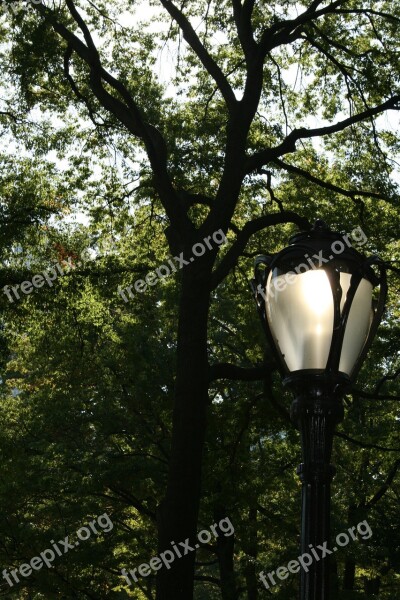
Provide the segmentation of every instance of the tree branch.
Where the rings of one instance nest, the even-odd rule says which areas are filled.
[[[219,66],[208,52],[196,33],[187,17],[183,13],[171,0],[160,0],[160,2],[170,15],[174,19],[181,29],[184,38],[197,56],[209,74],[215,81],[224,99],[229,110],[232,111],[237,103],[234,93],[228,81]]]
[[[184,210],[174,189],[167,170],[167,153],[166,144],[163,137],[157,128],[144,120],[140,110],[130,93],[123,83],[115,78],[102,66],[99,54],[86,24],[77,10],[72,0],[67,0],[68,9],[84,36],[86,44],[63,24],[57,20],[54,12],[41,4],[33,4],[32,7],[41,14],[74,51],[90,68],[90,86],[93,92],[104,108],[114,115],[133,135],[138,137],[144,142],[146,150],[155,178],[156,189],[165,208],[170,221],[178,230],[182,237],[188,236],[193,227]],[[109,84],[122,100],[108,92],[103,85],[103,81]]]
[[[215,289],[225,278],[234,267],[252,235],[265,228],[280,224],[291,223],[298,225],[300,229],[309,230],[311,226],[307,219],[291,211],[283,211],[281,212],[263,216],[248,222],[239,233],[235,241],[213,273],[211,285],[211,289]]]
[[[129,492],[114,486],[109,486],[109,489],[118,496],[119,496],[124,500],[130,505],[134,507],[139,513],[151,519],[149,520],[155,521],[156,517],[155,513],[149,509],[138,499],[132,495]]]
[[[370,9],[357,9],[339,9],[335,11],[338,14],[361,14],[366,15],[370,14],[375,16],[379,16],[389,20],[391,20],[397,23],[400,23],[400,18],[399,18],[392,14],[381,11]]]
[[[209,373],[209,379],[210,383],[220,379],[227,379],[237,381],[259,381],[264,379],[266,375],[266,366],[259,366],[252,368],[247,368],[241,367],[228,363],[218,363],[210,366]]]
[[[64,56],[64,74],[69,83],[71,88],[78,100],[84,104],[88,112],[90,119],[95,126],[96,127],[100,127],[102,124],[96,121],[94,112],[92,108],[88,99],[81,93],[70,72],[70,63],[73,53],[73,49],[69,43]]]
[[[390,487],[395,477],[400,466],[400,459],[394,463],[392,468],[389,472],[387,478],[382,486],[374,495],[369,501],[364,504],[365,508],[369,508],[373,506],[383,497]]]
[[[354,389],[352,393],[354,396],[368,399],[379,400],[398,401],[400,400],[400,396],[396,395],[384,394],[379,394],[380,390],[387,381],[395,381],[400,375],[400,368],[393,373],[383,376],[377,383],[373,392],[372,393]]]
[[[381,378],[378,382],[375,388],[374,393],[378,395],[379,391],[384,384],[388,381],[393,381],[397,379],[400,375],[400,368],[399,368],[392,374],[386,375]]]
[[[346,197],[353,198],[359,196],[387,200],[387,196],[375,192],[356,190],[347,190],[329,182],[323,180],[300,168],[285,162],[279,159],[276,159],[272,162],[282,169],[290,173],[296,174],[321,187],[340,194]]]
[[[317,10],[323,0],[314,0],[307,10],[294,19],[290,19],[276,22],[264,31],[261,37],[259,47],[263,57],[274,48],[280,45],[289,43],[298,37],[302,30],[304,25],[309,22],[327,14],[335,13],[335,8],[346,1],[344,0],[337,0],[321,10]]]
[[[250,66],[257,51],[257,45],[254,39],[252,26],[251,23],[251,16],[254,5],[254,1],[250,2],[245,2],[242,7],[241,0],[232,0],[233,13],[238,35],[246,60],[247,65]]]
[[[243,19],[251,21],[252,15],[256,0],[244,0],[242,7],[242,13]]]
[[[6,116],[13,120],[16,124],[18,122],[18,118],[13,113],[6,111],[0,111],[0,115],[2,116]]]
[[[266,164],[277,159],[284,154],[291,153],[296,151],[296,142],[302,139],[308,139],[328,135],[342,131],[348,127],[389,110],[399,110],[400,95],[396,95],[383,103],[331,125],[324,127],[312,129],[303,128],[295,129],[285,138],[281,144],[273,148],[267,148],[254,154],[247,159],[244,172],[249,173],[261,168]]]
[[[284,211],[284,209],[283,202],[276,196],[272,187],[272,172],[268,170],[262,169],[260,169],[259,172],[260,175],[264,175],[267,177],[266,186],[268,192],[270,196],[271,202],[271,204],[276,203],[278,206],[280,211]]]
[[[395,452],[400,453],[400,448],[389,448],[378,445],[360,441],[353,438],[341,432],[336,431],[334,435],[362,448],[370,448],[379,450],[387,452]]]

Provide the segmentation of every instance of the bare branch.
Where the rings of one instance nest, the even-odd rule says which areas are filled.
[[[224,99],[229,110],[233,110],[237,103],[234,93],[228,81],[219,66],[212,57],[200,40],[187,17],[183,13],[171,0],[160,0],[160,2],[180,27],[186,41],[197,56],[207,71],[215,81]]]
[[[332,63],[342,73],[347,89],[350,108],[350,116],[352,116],[352,108],[353,96],[349,82],[351,81],[358,93],[362,101],[364,106],[367,110],[370,108],[361,85],[353,76],[349,71],[360,71],[353,65],[344,65],[309,34],[310,33],[305,32],[303,37]],[[314,30],[328,43],[330,47],[335,47],[350,55],[354,61],[354,56],[358,56],[351,52],[346,46],[337,43],[330,39],[324,32],[319,29],[315,23],[310,24]],[[369,118],[373,132],[374,141],[378,151],[382,155],[385,160],[386,158],[379,144],[378,137],[373,117]],[[377,33],[375,34],[379,37]]]
[[[274,65],[276,66],[278,75],[279,88],[279,92],[282,109],[284,115],[285,121],[286,131],[285,129],[285,134],[288,135],[289,126],[289,122],[287,113],[286,108],[284,95],[283,88],[283,83],[284,83],[282,79],[281,69],[279,63],[271,56],[270,58]]]
[[[96,57],[98,61],[100,61],[100,57],[89,30],[86,24],[81,16],[77,10],[73,1],[74,0],[65,0],[71,14],[83,33],[87,45]]]
[[[215,289],[225,278],[234,267],[245,248],[252,235],[261,230],[274,225],[289,223],[295,223],[302,229],[309,230],[311,226],[307,219],[291,211],[283,211],[281,212],[263,216],[248,222],[238,234],[236,240],[213,273],[211,289]]]
[[[387,478],[382,486],[374,495],[369,501],[364,504],[365,508],[369,508],[375,505],[386,493],[389,489],[397,473],[400,466],[400,459],[394,463],[392,468],[389,472]]]
[[[243,19],[251,20],[252,15],[255,3],[255,0],[244,0],[242,8]]]
[[[318,50],[322,54],[331,62],[332,62],[343,75],[345,79],[350,78],[353,82],[354,80],[348,69],[350,68],[354,70],[356,68],[353,66],[349,67],[348,65],[344,65],[318,42],[314,38],[313,39],[309,33],[305,32],[300,38],[307,40],[309,44]]]
[[[319,27],[318,27],[316,23],[312,23],[311,25],[314,30],[318,32],[318,33],[328,44],[330,46],[342,51],[353,59],[356,58],[364,58],[373,51],[369,47],[369,49],[363,52],[359,53],[355,52],[347,47],[347,46],[341,43],[337,40],[331,38]],[[355,67],[352,64],[352,67],[355,71]]]
[[[112,23],[113,25],[122,27],[121,26],[117,21],[116,21],[109,16],[103,11],[93,2],[90,0],[88,0],[88,3],[105,19]]]
[[[373,392],[367,392],[360,390],[353,390],[352,393],[354,396],[363,398],[368,399],[379,400],[398,401],[400,400],[400,396],[396,395],[384,394],[379,393],[381,389],[387,381],[395,381],[400,375],[400,367],[393,374],[389,374],[382,377],[377,383]]]
[[[267,170],[261,169],[260,168],[259,173],[260,174],[264,175],[267,177],[266,186],[268,192],[270,196],[271,202],[271,204],[276,203],[281,211],[285,211],[284,210],[283,202],[276,196],[274,191],[272,187],[272,172]]]
[[[338,14],[358,14],[379,16],[389,20],[391,20],[397,23],[400,23],[400,18],[399,18],[392,14],[381,11],[370,9],[339,9],[335,11]]]
[[[310,139],[314,137],[320,137],[342,131],[348,127],[389,110],[400,110],[399,101],[400,103],[400,95],[395,95],[384,103],[368,109],[341,121],[329,126],[313,129],[301,128],[293,130],[283,141],[281,144],[273,148],[267,148],[254,154],[247,159],[245,168],[245,172],[249,173],[261,168],[268,163],[275,160],[284,154],[291,153],[296,151],[296,142],[302,139]]]
[[[277,22],[263,32],[259,46],[263,57],[274,48],[282,44],[286,44],[292,42],[299,36],[303,29],[304,25],[327,14],[335,13],[336,8],[345,2],[345,0],[338,0],[319,10],[317,9],[323,0],[314,0],[307,10],[294,19],[290,19]]]
[[[386,375],[379,380],[375,388],[374,393],[378,395],[379,391],[382,387],[387,381],[395,381],[400,375],[400,368],[399,368],[392,374]]]
[[[254,5],[254,2],[246,2],[242,7],[241,0],[232,0],[233,13],[238,35],[248,66],[250,66],[251,62],[257,51],[257,45],[254,39],[252,26],[251,23],[251,16]]]
[[[389,199],[385,195],[370,191],[356,190],[347,190],[329,182],[323,180],[300,168],[285,162],[279,159],[275,159],[273,163],[288,172],[298,175],[323,188],[340,194],[346,197],[353,198],[353,199],[358,196],[385,200]]]

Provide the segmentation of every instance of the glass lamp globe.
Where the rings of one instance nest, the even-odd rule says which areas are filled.
[[[313,375],[326,376],[349,383],[354,380],[371,343],[383,313],[387,290],[386,275],[383,263],[376,257],[368,258],[352,247],[348,237],[332,231],[320,220],[311,231],[294,235],[289,242],[289,246],[274,256],[259,256],[256,261],[255,277],[252,283],[258,307],[270,344],[274,351],[282,374],[290,381],[307,378]]]

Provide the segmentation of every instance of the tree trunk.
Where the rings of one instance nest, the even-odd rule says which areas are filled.
[[[347,558],[345,564],[345,568],[343,580],[343,589],[346,591],[353,591],[354,589],[355,578],[356,564],[355,560],[352,558]]]
[[[158,534],[159,554],[168,550],[171,561],[169,568],[164,566],[157,572],[157,600],[191,600],[193,596],[195,551],[186,552],[179,544],[189,538],[191,547],[195,547],[201,487],[201,477],[202,459],[206,425],[206,414],[208,398],[207,324],[210,298],[209,286],[212,258],[209,254],[185,267],[182,272],[182,285],[179,317],[175,396],[170,462],[166,495],[158,507]],[[171,558],[173,541],[182,553],[182,557]]]
[[[234,568],[234,556],[235,534],[227,537],[219,535],[216,542],[217,544],[217,553],[221,585],[221,596],[223,600],[238,600],[239,595],[238,593]],[[222,519],[229,517],[228,510],[224,508],[223,503],[214,509],[214,518],[217,523]]]

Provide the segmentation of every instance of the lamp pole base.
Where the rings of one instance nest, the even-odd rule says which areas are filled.
[[[330,519],[331,483],[336,469],[330,464],[335,426],[343,419],[343,407],[341,398],[329,396],[323,386],[314,386],[306,395],[301,394],[292,404],[291,413],[292,420],[300,431],[303,461],[297,471],[302,483],[301,551],[306,567],[300,571],[300,600],[329,600],[329,565],[330,537]]]

